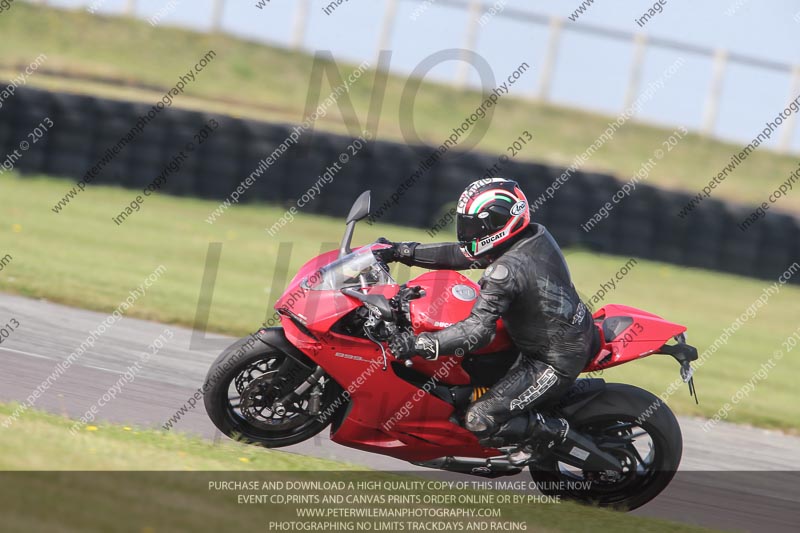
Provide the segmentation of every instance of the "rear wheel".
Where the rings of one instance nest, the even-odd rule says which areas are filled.
[[[682,454],[682,436],[677,420],[669,408],[654,395],[636,387],[618,384],[609,384],[606,390],[569,420],[571,427],[589,437],[602,449],[618,458],[624,467],[623,473],[584,471],[553,459],[530,467],[531,475],[545,495],[557,495],[564,499],[621,510],[631,510],[641,506],[657,496],[670,482],[678,468]]]
[[[308,392],[296,401],[276,409],[275,402],[294,390],[310,376],[313,371],[279,350],[258,341],[253,342],[250,336],[237,341],[222,353],[209,370],[206,380],[204,399],[206,410],[216,427],[223,433],[232,438],[271,448],[287,446],[309,439],[323,430],[331,421],[335,412],[347,403],[341,389],[329,376],[322,376],[315,392],[320,393],[318,406],[312,405],[316,402]]]

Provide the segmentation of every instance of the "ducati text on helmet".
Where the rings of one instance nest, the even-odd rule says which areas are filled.
[[[467,187],[460,197],[457,206],[457,238],[471,255],[478,256],[508,243],[530,224],[530,211],[526,197],[515,181],[499,178],[475,181]]]

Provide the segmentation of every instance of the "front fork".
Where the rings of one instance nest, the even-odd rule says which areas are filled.
[[[309,414],[316,416],[319,412],[321,401],[322,390],[319,384],[320,379],[325,375],[325,371],[321,366],[317,366],[313,373],[302,383],[295,389],[276,401],[272,406],[272,410],[279,416],[284,416],[287,411],[285,405],[293,403],[300,399],[311,389],[312,389],[309,401]]]

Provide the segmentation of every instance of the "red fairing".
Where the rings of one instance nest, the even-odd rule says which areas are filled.
[[[656,353],[660,348],[672,338],[686,331],[686,327],[678,324],[667,321],[657,315],[632,307],[614,304],[610,304],[603,307],[594,313],[594,320],[601,333],[602,347],[596,356],[591,359],[584,372],[591,372],[615,366]],[[631,320],[629,325],[617,333],[613,340],[607,340],[603,332],[603,322],[613,317],[629,317]]]
[[[287,339],[324,369],[327,374],[347,391],[350,403],[347,413],[339,425],[332,426],[331,440],[344,445],[409,461],[424,461],[446,456],[475,457],[491,457],[500,454],[498,450],[481,446],[474,435],[453,421],[454,406],[427,390],[400,377],[397,369],[403,367],[386,348],[386,365],[381,349],[369,339],[337,333],[333,325],[362,305],[360,301],[337,290],[311,290],[305,285],[324,267],[337,259],[338,251],[330,251],[304,264],[275,306],[281,313],[281,322]],[[436,271],[426,273],[410,281],[407,286],[422,286],[425,296],[409,301],[410,313],[415,333],[438,331],[468,317],[479,293],[479,286],[461,274],[451,271]],[[684,331],[685,327],[670,323],[652,314],[625,306],[609,305],[594,314],[599,328],[603,321],[616,316],[631,317],[631,323],[610,342],[603,342],[603,349],[585,370],[590,371],[620,364],[652,353],[672,337]],[[435,377],[440,385],[471,385],[470,377],[461,366],[463,358],[441,353],[439,358],[433,362],[414,357],[412,371],[424,376]],[[496,335],[491,344],[478,352],[491,353],[513,349],[513,344],[502,322],[498,320]],[[399,285],[390,282],[370,286],[367,292],[391,298],[398,293]]]
[[[453,406],[399,378],[390,366],[385,371],[381,350],[370,340],[342,335],[331,331],[332,325],[362,304],[337,290],[310,290],[304,287],[304,280],[313,278],[319,269],[337,258],[338,251],[330,251],[312,260],[302,267],[274,308],[282,312],[281,322],[288,340],[325,369],[326,373],[349,393],[351,405],[349,414],[332,435],[332,440],[347,446],[388,455],[409,461],[424,461],[450,454],[472,457],[490,457],[500,453],[495,449],[482,447],[473,434],[449,420],[454,410]],[[415,358],[414,371],[429,376],[436,376],[440,383],[450,385],[470,385],[470,377],[460,366],[461,357],[445,356],[433,362]],[[409,282],[410,286],[423,284],[428,292],[420,301],[427,301],[450,285],[441,281],[437,285],[426,275]],[[460,301],[463,305],[457,314],[447,314],[444,306],[441,314],[429,313],[434,321],[459,320],[468,315],[474,301]],[[394,297],[399,288],[395,283],[371,287],[368,293]],[[453,279],[477,291],[477,285],[455,272],[439,272],[443,279]],[[387,353],[389,363],[396,360],[391,354]]]

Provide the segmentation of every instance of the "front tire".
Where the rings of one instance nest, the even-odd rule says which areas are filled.
[[[245,337],[235,342],[220,355],[208,371],[204,387],[204,405],[209,416],[216,427],[230,438],[270,448],[284,447],[304,441],[318,434],[328,426],[333,418],[332,414],[347,403],[340,388],[328,375],[319,380],[323,391],[320,400],[321,413],[327,416],[309,414],[309,394],[287,407],[285,414],[273,411],[272,404],[302,383],[313,371],[282,351],[250,337]]]
[[[605,472],[589,472],[577,470],[553,459],[530,467],[530,473],[544,494],[578,502],[627,511],[640,507],[654,498],[669,484],[678,468],[682,454],[682,437],[679,424],[671,410],[656,396],[640,388],[622,384],[608,384],[606,389],[568,421],[572,428],[592,438],[597,445],[630,464],[629,471],[618,476]]]

